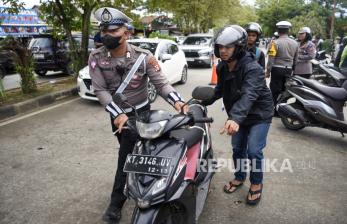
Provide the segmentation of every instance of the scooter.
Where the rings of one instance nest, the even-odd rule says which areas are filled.
[[[279,99],[279,103],[276,105],[276,109],[284,126],[291,130],[300,130],[307,126],[319,127],[340,132],[344,137],[344,133],[347,133],[347,123],[344,117],[343,110],[344,105],[347,99],[347,81],[339,88],[326,86],[315,80],[302,78],[303,77],[293,76],[286,81],[286,90]]]
[[[316,58],[311,60],[311,61],[313,68],[312,78],[318,81],[323,84],[334,87],[341,87],[342,85],[347,79],[346,75],[342,74],[339,69],[339,68],[335,67],[332,63],[330,63],[331,59],[325,55],[325,50],[318,52]]]
[[[113,96],[116,103],[122,102],[135,109],[135,117],[128,119],[127,128],[138,134],[138,140],[132,153],[128,155],[125,163],[124,170],[127,174],[127,179],[124,194],[129,198],[135,200],[136,205],[133,213],[131,223],[143,224],[182,223],[196,223],[202,211],[207,198],[214,171],[213,153],[210,129],[210,124],[214,119],[207,117],[207,108],[199,104],[199,100],[206,100],[212,98],[214,90],[210,87],[196,87],[192,94],[192,99],[186,103],[190,105],[188,114],[179,113],[175,115],[163,110],[153,110],[137,114],[136,110],[132,105],[128,104],[126,98],[120,94]]]

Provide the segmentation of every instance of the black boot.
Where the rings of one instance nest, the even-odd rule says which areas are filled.
[[[121,218],[121,209],[123,208],[116,207],[109,205],[109,206],[105,212],[102,218],[102,220],[108,223],[109,224],[118,224]]]

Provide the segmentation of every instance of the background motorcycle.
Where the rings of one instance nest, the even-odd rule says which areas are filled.
[[[324,128],[343,133],[347,133],[347,123],[344,118],[343,108],[346,100],[347,100],[347,82],[345,82],[344,86],[339,88],[337,87],[330,87],[322,84],[315,80],[302,78],[302,77],[295,76],[288,79],[286,83],[286,90],[282,95],[276,107],[276,109],[285,127],[292,130],[300,130],[307,126],[311,126]]]
[[[311,60],[311,61],[313,68],[313,72],[311,78],[316,80],[323,84],[334,87],[341,87],[346,80],[347,80],[347,76],[341,73],[340,70],[331,63],[331,57],[326,55],[324,50],[318,52],[316,58]]]

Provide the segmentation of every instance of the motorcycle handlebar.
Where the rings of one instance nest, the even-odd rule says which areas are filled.
[[[205,117],[207,118],[202,118],[194,119],[194,123],[212,123],[213,122],[213,118],[211,117]]]

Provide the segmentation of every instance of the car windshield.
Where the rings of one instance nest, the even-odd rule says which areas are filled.
[[[140,42],[130,42],[130,44],[134,45],[143,49],[148,50],[153,54],[155,54],[156,49],[158,45],[158,43],[141,42]]]
[[[47,48],[48,48],[52,46],[52,39],[50,38],[34,38],[30,41],[29,48],[30,49],[34,47]]]
[[[208,45],[210,42],[212,38],[213,37],[187,37],[183,43],[185,45]]]

